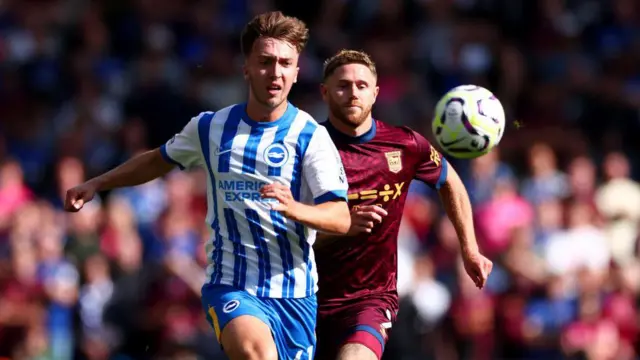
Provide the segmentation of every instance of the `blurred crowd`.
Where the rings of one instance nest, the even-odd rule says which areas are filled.
[[[433,105],[446,90],[458,84],[479,84],[496,92],[510,119],[500,149],[474,161],[450,161],[463,176],[474,204],[478,242],[495,264],[487,289],[479,292],[461,271],[454,228],[442,213],[434,193],[414,182],[399,240],[399,286],[401,310],[384,359],[574,359],[615,360],[635,359],[640,354],[639,331],[640,276],[639,231],[640,217],[640,141],[640,3],[632,0],[105,0],[0,0],[0,357],[15,359],[168,359],[223,358],[200,308],[199,289],[204,280],[205,174],[177,172],[139,187],[103,193],[74,216],[60,212],[66,189],[172,137],[196,113],[245,100],[247,88],[240,73],[239,34],[245,22],[256,13],[275,8],[304,19],[311,28],[311,40],[300,61],[301,72],[290,101],[322,121],[328,115],[318,93],[323,59],[345,46],[366,50],[377,61],[381,91],[373,115],[387,122],[408,125],[428,136]]]
[[[556,155],[548,145],[540,143],[531,147],[528,154],[529,173],[519,182],[510,166],[501,161],[497,150],[472,162],[473,181],[468,188],[474,200],[476,230],[481,248],[495,263],[485,291],[479,292],[466,274],[459,260],[458,239],[450,220],[439,215],[437,202],[421,196],[413,196],[408,207],[400,243],[400,293],[402,297],[400,320],[387,351],[388,359],[637,359],[640,318],[637,309],[640,302],[640,249],[638,245],[640,218],[640,185],[629,177],[629,161],[624,154],[617,152],[608,153],[600,169],[589,157],[578,156],[570,160],[565,169],[558,167]],[[603,181],[597,181],[601,171]]]

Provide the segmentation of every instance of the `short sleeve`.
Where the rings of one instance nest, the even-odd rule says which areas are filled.
[[[202,156],[201,147],[199,138],[198,127],[199,121],[204,112],[196,117],[192,118],[186,125],[181,132],[177,134],[166,143],[160,147],[160,151],[164,159],[169,163],[176,165],[182,170],[192,168],[200,164]]]
[[[415,178],[425,183],[438,191],[445,182],[447,178],[448,163],[439,151],[432,146],[426,138],[412,130],[410,130],[415,141],[416,149],[416,155],[418,159]]]
[[[311,139],[304,155],[303,166],[303,175],[313,195],[315,204],[341,199],[347,201],[347,195],[348,185],[343,165],[338,151],[330,137],[326,129],[322,126],[318,126]]]

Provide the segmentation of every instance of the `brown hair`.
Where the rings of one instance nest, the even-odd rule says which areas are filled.
[[[249,56],[256,40],[262,37],[268,37],[277,39],[291,43],[300,54],[303,50],[309,38],[309,30],[304,22],[294,17],[286,16],[280,11],[261,13],[253,18],[244,28],[241,35],[241,49],[244,56]]]
[[[368,54],[362,51],[351,50],[343,49],[336,54],[325,61],[323,71],[323,80],[325,80],[333,74],[338,67],[350,64],[361,64],[367,66],[374,76],[377,77],[376,65]]]

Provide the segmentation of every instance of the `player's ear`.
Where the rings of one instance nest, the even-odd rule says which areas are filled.
[[[249,80],[248,62],[248,59],[245,58],[245,61],[242,67],[243,72],[243,76],[245,80]]]
[[[296,70],[295,75],[293,81],[293,83],[297,83],[297,78],[299,73],[299,69],[301,68],[297,67]]]
[[[374,104],[376,100],[379,93],[379,86],[376,86],[374,90]]]
[[[323,101],[327,102],[327,96],[328,90],[325,84],[323,83],[321,83],[320,86],[320,90]]]

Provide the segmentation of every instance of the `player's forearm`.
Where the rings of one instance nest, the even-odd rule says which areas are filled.
[[[174,165],[167,163],[162,157],[158,148],[136,156],[115,168],[89,181],[96,183],[98,192],[116,188],[134,186],[143,184],[164,175],[173,169]]]
[[[464,185],[456,172],[450,169],[446,181],[440,189],[439,194],[447,215],[452,222],[459,239],[461,248],[463,252],[478,252],[478,247],[474,230],[472,209],[469,197]]]
[[[288,217],[293,220],[303,224],[311,228],[327,233],[337,235],[342,235],[347,233],[351,225],[351,219],[347,203],[343,201],[331,201],[325,203],[313,206],[307,205],[297,202],[294,203],[292,211],[290,211]]]

